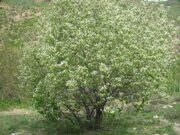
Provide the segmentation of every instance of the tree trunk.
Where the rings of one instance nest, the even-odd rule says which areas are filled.
[[[93,126],[92,115],[88,114],[87,116],[88,124],[87,122],[88,126],[87,124],[89,130],[92,130],[93,128]]]
[[[95,123],[95,129],[100,129],[101,127],[103,114],[103,109],[99,108],[96,110]]]

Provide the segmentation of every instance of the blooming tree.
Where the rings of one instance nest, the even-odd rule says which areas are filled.
[[[43,15],[38,26],[39,28],[38,40],[35,45],[26,47],[24,51],[20,69],[21,73],[20,79],[23,88],[29,91],[32,97],[34,105],[40,113],[49,118],[54,119],[65,118],[80,125],[87,123],[90,128],[96,129],[100,128],[104,109],[107,103],[116,99],[137,105],[146,101],[151,94],[165,89],[166,75],[168,67],[172,57],[171,52],[173,43],[171,42],[174,34],[173,25],[168,23],[167,14],[163,7],[150,3],[143,3],[137,5],[118,0],[54,0],[52,7]]]

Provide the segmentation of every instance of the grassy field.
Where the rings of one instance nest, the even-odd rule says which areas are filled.
[[[179,61],[174,68],[173,66],[174,76],[173,74],[174,80],[170,86],[170,92],[171,96],[166,99],[155,99],[149,104],[139,113],[135,113],[131,108],[127,108],[126,111],[118,112],[114,114],[110,114],[106,113],[104,117],[106,117],[103,129],[98,131],[85,131],[72,124],[67,121],[63,120],[57,122],[53,122],[49,121],[44,118],[40,114],[36,112],[34,108],[23,102],[19,100],[13,101],[6,100],[0,101],[0,135],[8,135],[14,133],[28,134],[39,135],[60,135],[64,134],[68,135],[72,134],[79,135],[77,134],[88,135],[156,135],[176,135],[180,134],[180,79],[179,75],[180,71]],[[11,61],[6,61],[6,65],[11,64],[13,68],[13,73],[18,72],[14,68],[18,63],[14,62],[13,58],[19,58],[20,48],[27,44],[31,44],[36,38],[36,29],[34,29],[43,9],[48,7],[48,3],[42,2],[35,2],[32,0],[3,0],[0,3],[0,47],[5,46],[3,51],[0,50],[0,55],[5,57],[8,51],[11,55]],[[170,0],[163,3],[168,7],[170,7],[169,12],[169,18],[175,20],[176,24],[180,26],[180,19],[177,18],[180,16],[180,1],[176,0]]]
[[[38,113],[32,108],[25,107],[25,110],[22,106],[14,105],[14,109],[6,109],[6,111],[0,111],[0,134],[5,135],[19,132],[28,134],[29,133],[36,135],[50,135],[69,134],[73,134],[80,135],[78,134],[87,135],[153,135],[157,134],[162,135],[178,135],[180,130],[179,126],[180,122],[180,95],[177,96],[178,92],[176,95],[163,100],[156,100],[151,103],[144,108],[141,112],[135,113],[131,108],[127,108],[126,111],[118,112],[112,115],[112,114],[107,113],[103,116],[107,118],[103,121],[104,125],[103,129],[98,131],[91,131],[91,132],[80,129],[74,125],[65,120],[61,120],[57,122],[52,122],[45,119]]]
[[[169,15],[170,19],[172,19],[176,20],[178,25],[180,25],[180,16],[179,18],[180,14],[180,4],[179,3],[180,1],[176,0],[170,0],[166,2],[165,3],[165,4],[168,8],[169,6]]]

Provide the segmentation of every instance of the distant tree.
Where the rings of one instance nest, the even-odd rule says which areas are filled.
[[[46,12],[40,21],[39,28],[40,31],[38,40],[36,44],[25,48],[21,64],[21,74],[20,78],[22,83],[22,88],[29,91],[33,99],[33,103],[37,110],[45,116],[52,119],[66,118],[81,125],[85,123],[92,129],[100,129],[104,110],[107,103],[117,99],[128,103],[132,103],[136,106],[142,106],[145,101],[147,101],[149,96],[159,91],[166,89],[166,74],[172,58],[172,38],[175,33],[173,24],[168,22],[166,11],[163,8],[151,3],[142,3],[138,5],[115,0],[55,0],[52,8]]]

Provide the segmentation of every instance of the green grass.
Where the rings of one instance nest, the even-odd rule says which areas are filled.
[[[33,127],[33,123],[34,123],[38,120],[40,116],[38,115],[7,115],[3,116],[5,115],[0,115],[0,122],[1,126],[0,130],[0,134],[3,135],[11,134],[11,133],[23,131],[29,131],[27,130],[31,129],[31,131],[38,131],[39,126],[38,122],[36,126],[37,127],[36,129],[34,125]]]
[[[164,5],[170,8],[169,11],[169,15],[170,19],[173,19],[179,22],[177,22],[178,25],[180,25],[180,19],[179,21],[177,19],[180,15],[180,1],[178,0],[169,0],[166,2],[164,2]]]
[[[171,71],[172,73],[169,79],[170,80],[169,83],[169,89],[168,93],[170,94],[174,94],[175,93],[180,92],[180,55],[178,55],[178,57],[177,61],[173,64],[171,66]],[[174,20],[176,25],[179,26],[180,26],[180,0],[169,0],[165,2],[161,2],[168,8],[168,16],[170,20]],[[180,47],[178,43],[178,45],[177,49],[178,48]],[[179,38],[179,35],[176,37]],[[180,32],[179,33],[180,35]]]
[[[45,3],[47,2],[34,2],[34,0],[2,0],[2,2],[13,5],[26,7],[27,8],[36,7],[34,6],[38,7],[42,7],[48,4]]]
[[[6,115],[2,115],[0,111],[0,126],[1,124],[0,133],[2,135],[4,135],[18,132],[22,132],[22,131],[31,133],[37,135],[54,135],[58,134],[65,135],[69,134],[68,135],[72,134],[77,135],[81,134],[82,135],[141,135],[165,134],[172,135],[176,135],[176,134],[173,130],[172,124],[171,122],[165,123],[167,124],[161,123],[159,119],[154,119],[153,116],[157,114],[159,115],[157,116],[166,116],[166,113],[160,115],[159,112],[140,112],[137,114],[133,112],[126,113],[128,112],[117,113],[114,115],[104,115],[104,118],[103,127],[101,130],[91,131],[80,129],[75,125],[74,125],[67,121],[63,120],[61,120],[58,122],[49,121],[45,119],[39,114],[35,112],[33,112],[30,114],[25,114],[27,115],[22,114]]]
[[[27,115],[22,114],[8,115],[1,115],[1,112],[0,115],[0,126],[1,124],[0,133],[1,135],[5,135],[13,133],[22,132],[28,132],[37,135],[48,135],[63,134],[80,134],[80,131],[78,127],[71,124],[70,122],[62,120],[58,122],[53,122],[45,119],[39,114],[35,112],[31,114],[25,114]]]
[[[17,78],[18,74],[18,70],[19,60],[21,56],[21,49],[23,46],[31,44],[36,40],[37,34],[35,27],[38,21],[38,19],[44,7],[45,9],[47,4],[47,3],[42,2],[38,3],[36,3],[31,0],[3,0],[0,4],[0,64],[1,68],[0,73],[0,97],[4,97],[2,99],[11,98],[21,98],[18,96],[24,95],[22,90],[18,94],[18,90],[19,92]],[[11,95],[11,94],[16,95],[13,97]]]
[[[20,108],[18,109],[25,108],[29,108],[29,103],[27,101],[15,100],[0,100],[0,111],[10,110],[16,108]]]
[[[173,96],[168,99],[164,99],[164,101],[158,100],[155,103],[157,104],[148,105],[140,112],[136,113],[132,109],[131,111],[117,112],[114,114],[105,113],[104,117],[103,126],[101,130],[89,131],[85,129],[81,129],[77,126],[72,124],[68,121],[62,119],[56,122],[48,120],[42,117],[42,115],[38,113],[31,107],[23,102],[17,101],[0,101],[0,124],[1,126],[0,131],[0,135],[5,135],[13,133],[22,132],[31,133],[34,135],[59,135],[57,134],[66,135],[149,135],[160,134],[177,135],[173,129],[173,122],[180,122],[180,96]],[[21,113],[21,109],[30,112],[27,114]],[[165,119],[168,121],[167,123],[161,122],[160,118]],[[162,107],[166,105],[172,105],[173,107],[164,108]],[[157,119],[153,118],[156,114],[159,118]],[[15,108],[15,111],[11,111]]]
[[[162,110],[161,114],[167,119],[173,122],[180,122],[180,104],[176,104],[178,105],[173,105],[173,108],[169,109],[166,109]]]
[[[37,6],[33,6],[30,4],[28,4],[32,6],[31,8],[24,6],[17,6],[18,2],[14,5],[13,6],[9,4],[9,8],[5,7],[1,9],[0,8],[0,13],[2,17],[0,19],[0,26],[4,28],[0,30],[0,33],[2,33],[0,38],[0,42],[2,42],[2,44],[6,46],[17,47],[21,47],[27,43],[32,42],[33,40],[36,36],[36,29],[34,29],[38,20],[38,18],[36,15],[42,10],[34,9],[38,7]]]

